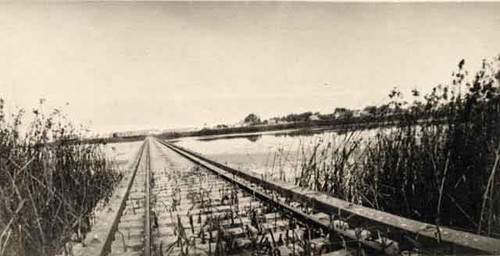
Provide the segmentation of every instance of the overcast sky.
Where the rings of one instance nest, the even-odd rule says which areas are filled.
[[[475,70],[483,58],[490,58],[500,53],[500,3],[475,4],[353,4],[307,3],[102,3],[16,4],[0,3],[0,97],[5,99],[10,109],[14,106],[32,108],[40,98],[46,98],[49,106],[61,107],[73,120],[90,126],[96,132],[120,131],[149,128],[189,127],[237,122],[252,111],[264,118],[295,112],[311,111],[332,112],[335,107],[359,108],[384,101],[390,89],[397,86],[406,92],[413,88],[425,90],[441,82],[447,82],[460,59],[465,58],[467,67]]]

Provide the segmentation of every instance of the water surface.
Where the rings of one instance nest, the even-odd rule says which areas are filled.
[[[287,180],[292,180],[299,170],[300,163],[309,152],[318,144],[325,146],[329,143],[338,143],[350,136],[354,136],[358,138],[368,137],[375,132],[370,130],[355,132],[339,133],[338,131],[326,130],[314,130],[304,131],[290,130],[281,132],[242,134],[183,138],[172,141],[178,145],[202,154],[214,160],[228,165],[235,168],[251,171],[272,176],[278,178],[284,174]]]

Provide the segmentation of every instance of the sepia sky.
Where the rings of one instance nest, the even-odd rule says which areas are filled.
[[[18,106],[30,109],[42,98],[47,99],[47,107],[60,107],[76,122],[88,124],[94,132],[124,131],[133,129],[187,127],[239,122],[247,114],[253,112],[264,118],[306,111],[332,112],[335,107],[359,108],[384,101],[390,89],[397,86],[404,92],[417,88],[424,91],[439,83],[447,82],[459,61],[465,57],[468,69],[475,70],[483,58],[490,58],[500,53],[500,3],[392,4],[290,3],[130,3],[88,3],[0,3],[0,97],[4,98],[10,111]]]

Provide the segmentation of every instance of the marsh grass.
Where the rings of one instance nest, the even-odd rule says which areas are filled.
[[[500,57],[489,62],[484,61],[480,70],[470,77],[461,61],[458,71],[453,74],[452,84],[438,86],[421,99],[419,92],[412,90],[413,102],[407,102],[397,90],[390,93],[391,100],[387,105],[392,111],[391,118],[398,117],[398,125],[391,128],[382,128],[374,130],[374,135],[366,137],[359,136],[359,132],[348,132],[338,136],[334,139],[320,141],[302,150],[299,172],[295,178],[296,184],[328,193],[340,198],[406,217],[474,232],[485,235],[500,237],[500,178],[498,174],[500,153]]]
[[[68,241],[82,239],[91,226],[93,211],[99,203],[107,200],[111,195],[113,187],[122,176],[102,153],[100,145],[79,143],[86,131],[72,126],[59,111],[55,110],[47,115],[42,112],[42,101],[39,108],[33,110],[33,120],[23,125],[24,111],[6,117],[3,110],[3,100],[0,100],[0,255],[52,255],[60,252]]]

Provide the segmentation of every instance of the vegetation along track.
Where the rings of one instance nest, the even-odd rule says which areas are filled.
[[[410,220],[350,203],[299,187],[277,181],[262,180],[257,174],[233,169],[183,148],[149,137],[143,143],[131,168],[131,172],[117,191],[107,214],[101,218],[82,244],[75,246],[73,251],[75,255],[369,255],[427,254],[494,254],[500,252],[500,241],[494,239]]]

